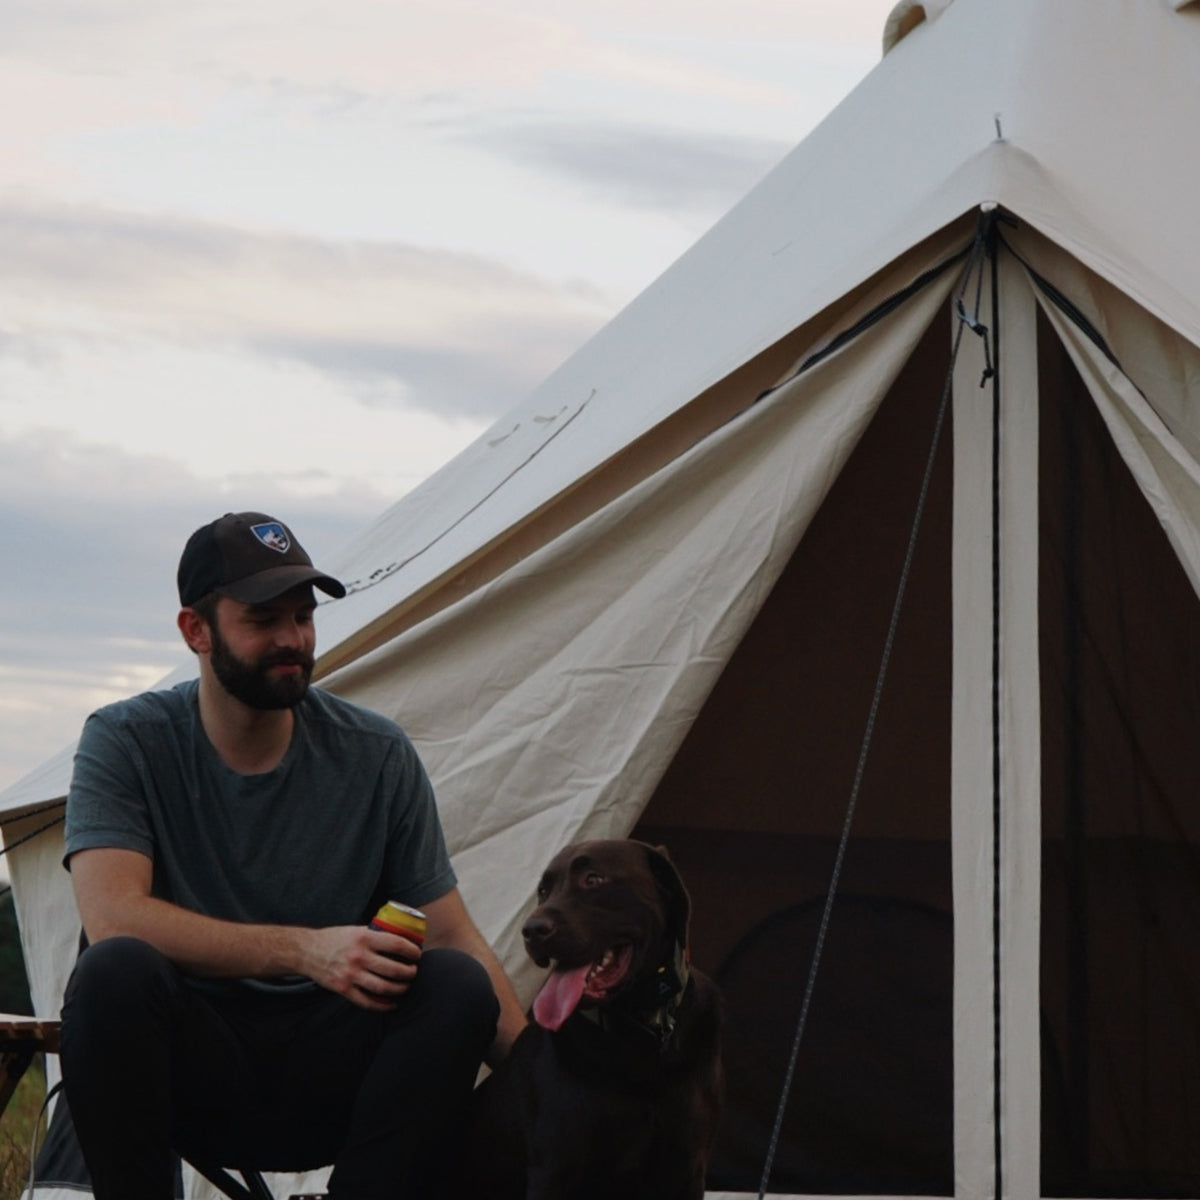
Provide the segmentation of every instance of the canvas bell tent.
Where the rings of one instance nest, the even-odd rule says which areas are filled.
[[[1200,179],[1200,6],[1149,0],[945,0],[896,7],[880,65],[757,189],[521,406],[382,518],[331,567],[351,592],[318,613],[323,685],[400,720],[428,763],[466,898],[527,998],[541,975],[522,955],[519,931],[539,870],[559,847],[581,837],[635,835],[667,846],[693,891],[692,959],[719,981],[727,1001],[728,1109],[709,1185],[717,1193],[756,1193],[768,1164],[770,1194],[1159,1197],[1200,1195],[1200,600],[1200,244],[1192,230]],[[10,857],[38,1011],[55,1012],[77,937],[57,826],[16,846]],[[10,846],[55,818],[70,772],[67,751],[3,796]]]

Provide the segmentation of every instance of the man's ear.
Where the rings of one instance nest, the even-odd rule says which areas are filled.
[[[186,643],[193,652],[199,654],[209,653],[212,647],[211,632],[208,623],[194,608],[181,608],[177,618],[177,625]]]

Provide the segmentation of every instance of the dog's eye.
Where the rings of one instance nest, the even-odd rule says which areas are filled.
[[[536,897],[539,902],[543,902],[547,897],[549,893],[549,887],[545,880],[539,882],[536,891]]]
[[[606,878],[602,875],[594,871],[588,872],[583,876],[582,881],[583,886],[589,888],[594,888],[602,885],[607,882]]]

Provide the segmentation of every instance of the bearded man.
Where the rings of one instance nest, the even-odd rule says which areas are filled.
[[[68,800],[65,852],[87,942],[67,988],[62,1017],[61,1053],[65,1094],[98,1200],[170,1200],[177,1155],[213,1166],[295,1171],[334,1163],[328,1194],[348,1200],[436,1195],[481,1060],[501,1057],[526,1021],[508,980],[462,904],[427,776],[406,734],[389,720],[310,686],[315,646],[313,587],[340,599],[346,588],[314,565],[286,525],[264,513],[227,514],[191,535],[179,563],[180,633],[199,660],[199,678],[102,708],[90,717],[81,736]],[[422,908],[428,921],[423,946],[399,934],[367,928],[373,913],[388,899]]]

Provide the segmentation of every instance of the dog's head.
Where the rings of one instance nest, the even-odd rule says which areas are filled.
[[[526,948],[534,963],[554,969],[534,1004],[534,1017],[547,1028],[558,1029],[579,1005],[646,1004],[646,997],[681,988],[680,967],[687,944],[690,901],[681,879],[664,850],[631,840],[586,841],[566,848],[556,855],[544,872],[537,888],[538,905],[522,927]]]

